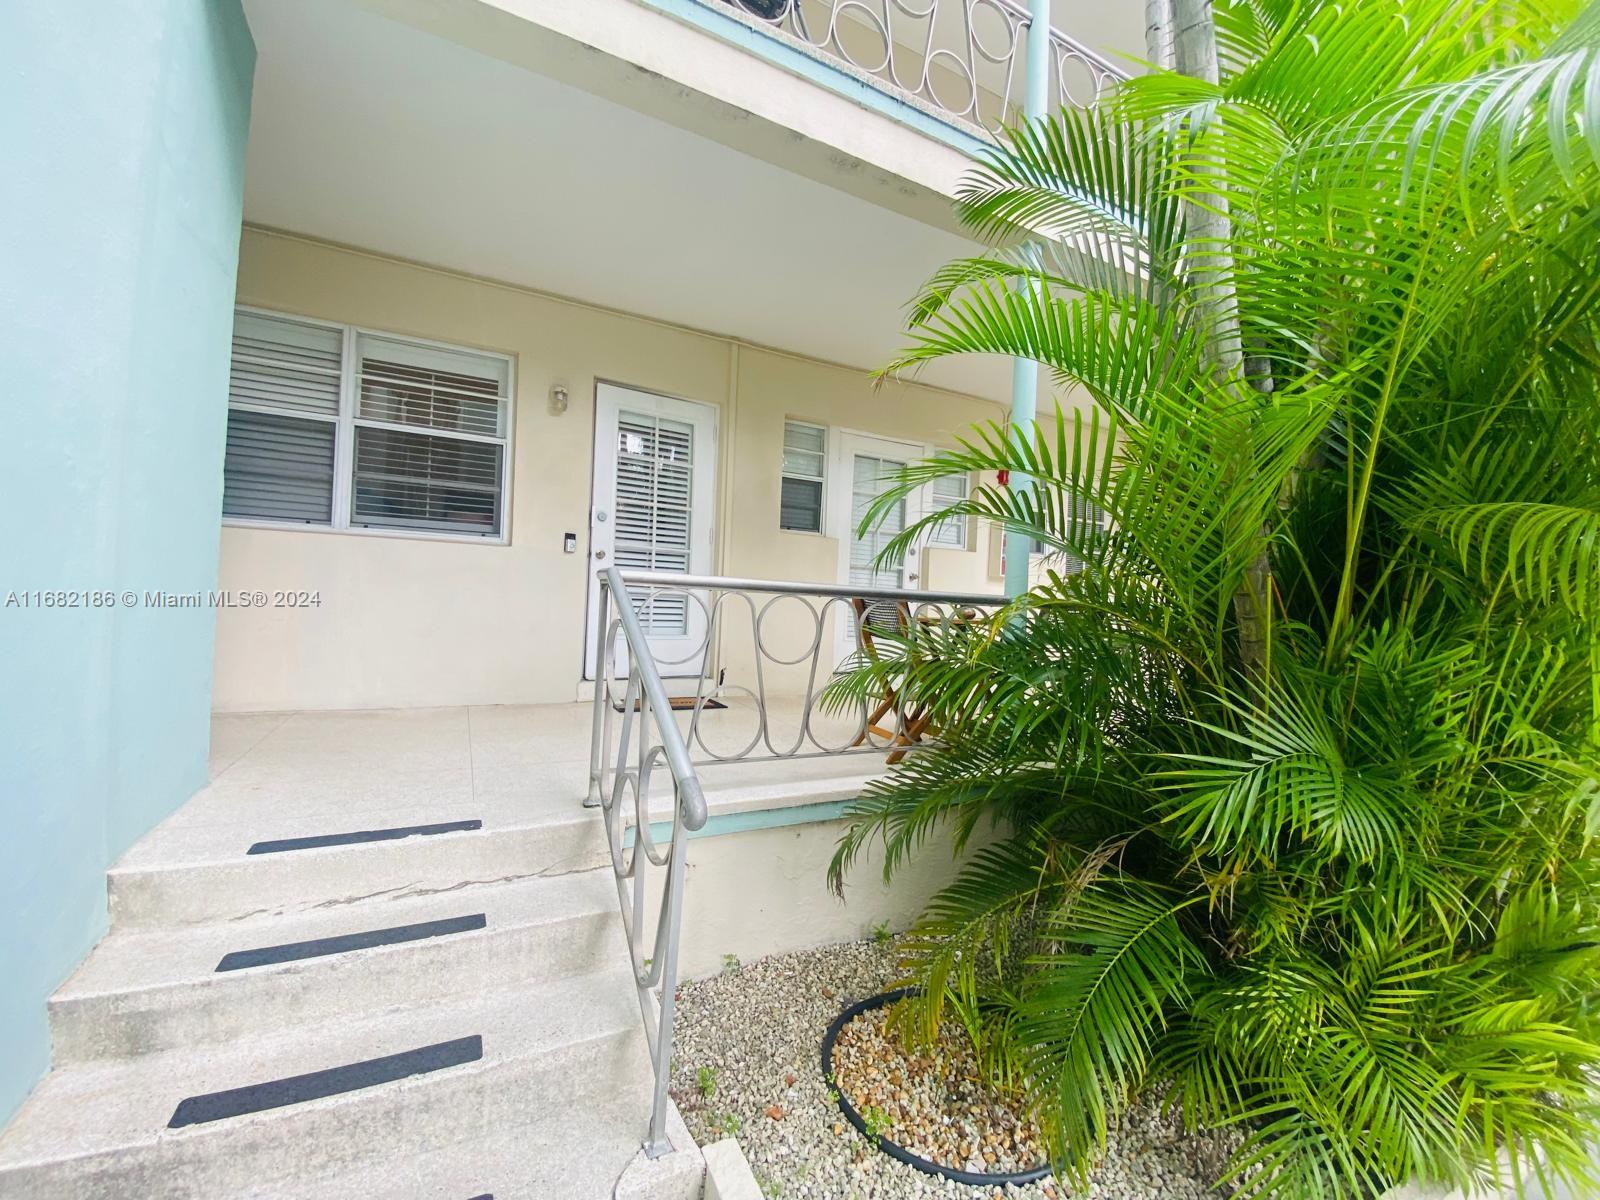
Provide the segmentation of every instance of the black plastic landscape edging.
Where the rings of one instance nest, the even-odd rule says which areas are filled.
[[[1015,1173],[977,1173],[944,1166],[915,1154],[882,1136],[870,1134],[863,1118],[838,1085],[833,1070],[833,1048],[839,1034],[846,1024],[862,1013],[886,1006],[914,993],[916,989],[902,988],[873,996],[846,1007],[830,1025],[824,1035],[821,1047],[821,1063],[824,1079],[837,1097],[838,1106],[848,1121],[882,1152],[923,1172],[967,1185],[1003,1186],[1009,1184],[1027,1184],[1049,1177],[1049,1164]]]

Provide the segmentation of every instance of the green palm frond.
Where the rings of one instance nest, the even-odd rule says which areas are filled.
[[[1093,289],[1062,297],[1047,290],[1038,296],[996,287],[991,280],[979,280],[935,304],[923,304],[910,346],[885,368],[883,374],[899,374],[927,361],[955,354],[995,354],[1032,359],[1050,368],[1061,382],[1079,385],[1108,404],[1133,411],[1152,391],[1180,391],[1199,386],[1199,343],[1181,313],[1164,310],[1142,298]]]
[[[1491,951],[1494,961],[1533,993],[1541,992],[1572,1002],[1568,1012],[1576,1014],[1585,982],[1591,975],[1600,956],[1600,914],[1563,897],[1563,890],[1541,883],[1509,897],[1499,918]]]
[[[1593,616],[1600,593],[1600,509],[1524,502],[1467,505],[1433,510],[1424,517],[1455,546],[1465,565],[1488,583],[1506,577],[1519,597],[1539,602],[1561,604],[1582,618]]]
[[[1472,205],[1486,169],[1497,186],[1494,195],[1515,204],[1529,175],[1547,188],[1556,183],[1574,188],[1600,164],[1600,136],[1594,124],[1600,117],[1600,48],[1582,48],[1454,81],[1413,89],[1382,99],[1344,118],[1323,137],[1308,143],[1289,164],[1286,186],[1331,188],[1356,185],[1383,172],[1396,178],[1395,202],[1404,203],[1414,192],[1426,196],[1436,177],[1448,177],[1463,205]]]
[[[901,964],[920,991],[905,1004],[901,1027],[926,1043],[936,1036],[949,1011],[975,1012],[983,1002],[979,993],[992,991],[1014,973],[1013,949],[1030,945],[1031,927],[1043,913],[1052,910],[1069,891],[1086,885],[1112,855],[1104,850],[1087,856],[1069,855],[1078,862],[1070,872],[1064,872],[1058,856],[1067,853],[1039,830],[1018,835],[972,852],[955,879],[931,898],[921,919],[900,945]],[[969,1031],[981,1039],[981,1022]]]
[[[981,824],[1006,819],[1023,824],[1059,792],[1060,782],[1046,768],[1019,766],[999,753],[969,748],[960,757],[936,750],[913,754],[896,774],[871,782],[845,812],[850,827],[841,839],[829,869],[829,885],[842,896],[846,875],[875,841],[883,848],[883,876],[887,879],[938,827],[953,826],[957,851]],[[974,769],[979,755],[987,758],[988,770]]]
[[[915,298],[896,372],[961,353],[1025,357],[1048,367],[1065,404],[1034,425],[985,425],[897,477],[863,518],[870,527],[950,474],[973,481],[965,500],[909,521],[884,552],[903,556],[952,515],[1028,536],[1046,552],[1031,588],[989,616],[891,633],[829,686],[828,702],[855,705],[889,690],[928,720],[934,738],[862,793],[833,860],[834,887],[872,851],[891,878],[943,827],[967,857],[909,942],[904,968],[923,991],[901,1018],[916,1037],[953,1022],[996,1083],[1026,1089],[1064,1170],[1083,1179],[1123,1106],[1140,1092],[1162,1092],[1188,1125],[1238,1125],[1245,1140],[1225,1179],[1238,1195],[1284,1200],[1364,1200],[1404,1181],[1459,1187],[1545,1176],[1588,1195],[1600,1115],[1600,64],[1600,5],[1567,0],[1217,0],[1219,84],[1151,71],[1102,107],[1022,127],[972,173],[959,211],[991,251],[949,264]]]
[[[1059,243],[1114,247],[1157,268],[1169,261],[1179,225],[1178,205],[1171,191],[1171,145],[1154,131],[1123,125],[1097,109],[1067,109],[1057,121],[1027,123],[1008,131],[1003,149],[984,156],[958,189],[958,213],[975,235],[992,241],[1029,233]]]
[[[1306,840],[1328,855],[1348,855],[1359,862],[1371,862],[1380,852],[1404,845],[1403,831],[1417,822],[1422,798],[1402,779],[1350,764],[1328,715],[1309,711],[1282,695],[1258,713],[1230,703],[1244,728],[1240,732],[1214,725],[1209,731],[1242,757],[1178,754],[1173,759],[1186,765],[1164,772],[1161,786],[1172,794],[1170,819],[1181,823],[1184,838],[1223,858],[1273,861],[1296,840]]]
[[[1030,1048],[1033,1084],[1043,1097],[1043,1111],[1067,1157],[1065,1167],[1078,1175],[1103,1152],[1112,1114],[1141,1083],[1170,1006],[1184,1001],[1197,977],[1206,971],[1206,960],[1181,927],[1180,916],[1195,900],[1178,901],[1142,883],[1104,878],[1082,889],[1049,920],[1044,935],[1062,946],[1061,952],[1039,957],[1023,998],[1020,1036]]]

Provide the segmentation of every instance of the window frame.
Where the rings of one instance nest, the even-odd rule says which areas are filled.
[[[516,420],[516,358],[511,354],[388,330],[308,316],[295,312],[237,302],[233,311],[331,329],[341,332],[338,412],[330,420],[335,425],[332,507],[328,524],[255,517],[222,516],[223,526],[503,546],[511,544],[513,472]],[[353,524],[355,430],[358,425],[504,446],[499,497],[501,520],[497,535],[440,530]],[[505,425],[503,438],[362,418],[358,416],[360,367],[357,348],[362,336],[503,361],[506,367]],[[267,405],[237,404],[228,399],[225,408],[330,421],[320,414],[294,414]]]
[[[970,516],[965,515],[946,519],[929,527],[925,541],[929,548],[956,551],[969,551],[972,547],[971,526],[972,520]],[[941,507],[943,502],[937,493],[938,484],[945,479],[959,479],[962,483],[962,492],[957,503],[970,499],[971,493],[972,477],[970,473],[944,475],[927,483],[927,511],[931,513]],[[958,541],[940,541],[937,536],[944,527],[958,530],[959,536]]]
[[[784,416],[779,451],[780,480],[779,493],[779,519],[777,525],[779,532],[813,536],[827,536],[828,524],[828,482],[830,470],[831,430],[826,424],[800,418]],[[817,483],[819,488],[816,529],[792,528],[783,524],[782,487],[784,480],[791,479]],[[820,473],[816,476],[796,474],[786,469],[783,460],[788,449],[787,432],[791,424],[820,432],[822,438],[820,450],[805,453],[817,453],[820,461]]]
[[[1105,510],[1092,502],[1073,496],[1071,503],[1085,505],[1095,510],[1096,515],[1094,521],[1095,525],[1102,533],[1108,530],[1109,522]],[[1058,552],[1048,551],[1040,540],[1034,539],[1030,541],[1029,563],[1043,560]],[[1083,561],[1076,556],[1069,554],[1078,564],[1077,569],[1071,573],[1075,574],[1084,569]]]

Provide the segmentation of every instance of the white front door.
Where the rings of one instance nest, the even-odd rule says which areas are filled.
[[[590,538],[591,577],[585,677],[595,678],[598,591],[592,574],[610,565],[624,570],[648,570],[705,575],[712,571],[712,522],[715,488],[716,410],[709,406],[603,383],[597,386],[595,453]],[[704,609],[686,596],[667,594],[648,602],[637,595],[635,606],[658,667],[664,676],[698,675],[707,631]],[[622,638],[618,635],[614,670],[625,671]]]
[[[869,508],[892,484],[896,471],[928,456],[927,446],[845,432],[837,437],[830,511],[834,514],[833,533],[840,542],[840,582],[857,586],[896,589],[917,589],[920,585],[919,549],[913,545],[899,563],[877,564],[878,556],[891,540],[922,515],[920,491],[896,502],[875,526],[862,536],[859,528]],[[856,646],[853,622],[840,622],[840,652],[847,653]],[[887,620],[893,620],[893,602],[883,606]]]

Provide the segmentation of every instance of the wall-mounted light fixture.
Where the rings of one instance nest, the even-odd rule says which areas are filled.
[[[562,415],[567,411],[569,399],[567,389],[563,384],[557,383],[551,387],[549,395],[549,410],[552,415]]]

